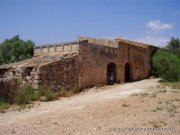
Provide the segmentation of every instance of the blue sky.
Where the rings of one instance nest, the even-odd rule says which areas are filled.
[[[2,42],[6,39],[18,34],[21,38],[25,40],[30,39],[34,41],[37,45],[70,41],[76,40],[78,36],[86,36],[102,38],[110,38],[122,37],[130,39],[149,43],[154,44],[158,46],[163,46],[172,36],[180,38],[180,0],[0,0],[0,42]]]

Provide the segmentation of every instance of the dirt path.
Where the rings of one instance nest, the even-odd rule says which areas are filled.
[[[100,134],[121,134],[111,129],[114,128],[124,128],[122,127],[131,128],[138,127],[140,128],[145,127],[149,127],[148,123],[143,123],[142,117],[144,114],[140,112],[143,107],[138,111],[138,105],[143,102],[142,99],[135,99],[136,97],[130,96],[134,93],[149,91],[153,91],[155,89],[159,86],[157,79],[148,79],[137,82],[123,84],[119,85],[109,86],[102,88],[94,88],[89,90],[85,92],[69,98],[61,98],[60,100],[49,102],[44,102],[36,103],[34,107],[20,111],[10,111],[6,113],[0,115],[0,135],[9,134],[14,134],[21,135],[25,134],[30,135],[38,134],[47,135],[62,135],[66,134],[71,135],[77,134],[77,135]],[[148,113],[149,119],[152,118],[150,113]],[[145,106],[146,108],[145,104],[141,104]]]

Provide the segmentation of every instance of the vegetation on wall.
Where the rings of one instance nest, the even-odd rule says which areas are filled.
[[[2,43],[0,45],[0,65],[2,64],[13,63],[11,62],[16,62],[30,58],[33,56],[33,48],[35,44],[30,40],[26,41],[24,41],[17,35],[11,38],[12,39],[7,39]]]
[[[166,81],[171,81],[169,82],[176,81],[180,81],[180,39],[176,38],[171,38],[170,42],[168,44],[164,49],[160,49],[156,50],[157,51],[153,54],[152,61],[152,75],[156,77],[160,77]]]

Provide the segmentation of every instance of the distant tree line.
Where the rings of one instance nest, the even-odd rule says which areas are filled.
[[[4,42],[0,44],[0,65],[2,64],[6,64],[14,62],[16,62],[30,58],[33,56],[33,50],[35,43],[30,40],[24,41],[17,35],[15,36],[10,39],[6,39]]]
[[[168,42],[167,46],[161,49],[157,49],[153,55],[152,60],[152,75],[156,77],[160,77],[165,81],[172,81],[170,82],[176,81],[180,81],[180,39],[172,37],[170,41]]]

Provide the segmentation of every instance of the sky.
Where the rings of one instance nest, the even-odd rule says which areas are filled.
[[[57,43],[71,41],[75,41],[80,36],[85,36],[101,38],[106,38],[113,39],[119,37],[135,40],[151,44],[158,46],[165,46],[172,36],[180,39],[180,0],[0,0],[0,43],[6,39],[11,38],[15,35],[19,35],[23,40],[30,40],[34,41],[36,45],[40,45],[52,43]]]

